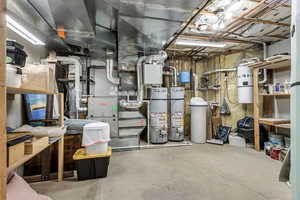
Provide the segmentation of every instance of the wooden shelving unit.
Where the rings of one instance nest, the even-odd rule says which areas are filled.
[[[58,142],[58,181],[62,181],[63,179],[63,172],[64,152],[64,137],[59,137],[52,141],[51,141],[47,147],[41,149],[33,154],[28,155],[24,155],[24,157],[23,158],[7,168],[7,173],[8,173],[14,170],[41,152],[48,147],[57,142]],[[18,88],[7,87],[6,90],[6,94],[41,94],[54,95],[58,95],[59,97],[59,106],[60,104],[59,111],[60,113],[59,124],[62,128],[64,125],[64,94],[62,93],[58,93],[50,91],[42,90],[34,90],[30,89]]]
[[[259,125],[262,124],[267,125],[272,127],[283,128],[289,129],[290,120],[286,119],[278,119],[269,117],[269,118],[263,116],[272,116],[273,112],[273,104],[274,98],[289,98],[291,94],[284,93],[280,93],[266,94],[260,93],[259,88],[259,82],[258,77],[260,69],[267,69],[272,71],[277,70],[289,70],[291,66],[291,60],[287,56],[282,58],[267,62],[261,62],[250,65],[251,68],[252,66],[253,72],[254,98],[254,127],[255,145],[255,149],[260,152],[260,132]]]
[[[259,120],[259,124],[263,124],[271,126],[276,126],[278,125],[290,123],[290,120],[284,119],[268,118],[260,118]]]
[[[274,126],[277,128],[290,129],[291,128],[291,124],[289,123],[285,124],[280,124]]]
[[[8,173],[11,172],[23,164],[28,161],[41,152],[53,144],[62,140],[63,140],[63,137],[59,137],[54,140],[50,142],[49,142],[48,146],[45,147],[40,149],[36,152],[32,154],[27,155],[23,155],[25,156],[20,160],[15,163],[7,168],[7,171]],[[60,170],[58,174],[62,172]],[[61,148],[60,146],[59,148]],[[60,154],[59,156],[61,156]],[[60,175],[59,176],[60,178]]]
[[[52,95],[59,94],[51,91],[41,90],[36,90],[21,88],[17,88],[7,87],[6,90],[7,93],[10,94],[47,94]]]
[[[34,90],[30,89],[18,88],[5,87],[5,83],[4,83],[3,79],[0,79],[1,87],[0,101],[5,101],[0,103],[0,110],[2,114],[1,117],[1,129],[0,142],[1,140],[0,147],[1,152],[0,159],[0,163],[7,163],[7,153],[6,155],[7,150],[6,143],[7,139],[6,130],[6,103],[5,99],[7,94],[41,94],[54,95],[58,95],[59,103],[59,110],[60,114],[59,123],[60,127],[64,126],[64,97],[63,93],[58,93],[50,91],[42,90]],[[1,180],[0,189],[0,199],[6,200],[6,178],[8,173],[14,170],[28,161],[48,147],[57,142],[58,142],[58,181],[63,181],[63,176],[64,168],[63,170],[64,158],[64,136],[53,139],[46,147],[40,149],[34,153],[29,155],[24,155],[23,158],[10,166],[6,167],[6,165],[0,165],[0,182]],[[5,73],[5,64],[3,68],[3,63],[1,63],[1,75]]]

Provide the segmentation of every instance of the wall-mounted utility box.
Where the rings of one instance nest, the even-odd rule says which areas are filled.
[[[144,64],[143,70],[143,74],[144,84],[149,85],[161,85],[163,80],[163,75],[162,64]]]

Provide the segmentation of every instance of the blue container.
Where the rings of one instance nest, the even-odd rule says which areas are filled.
[[[27,116],[29,121],[36,120],[44,120],[46,117],[46,111],[47,99],[47,95],[43,94],[25,94],[25,99]]]
[[[32,110],[31,109],[30,120],[44,120],[46,117],[46,109],[44,108],[40,108],[42,109]]]
[[[180,72],[180,76],[179,74],[180,78],[180,82],[183,83],[190,83],[190,72]]]

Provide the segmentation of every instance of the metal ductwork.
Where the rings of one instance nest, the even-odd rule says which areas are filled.
[[[61,27],[65,29],[67,32],[74,33],[74,37],[81,37],[95,37],[95,5],[94,0],[87,0],[89,1],[81,0],[67,0],[63,1],[59,0],[48,0],[49,6],[57,28]]]

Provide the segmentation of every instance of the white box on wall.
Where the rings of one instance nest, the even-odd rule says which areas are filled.
[[[163,76],[162,65],[160,64],[144,64],[143,70],[143,74],[144,84],[149,85],[161,85],[163,80]]]

